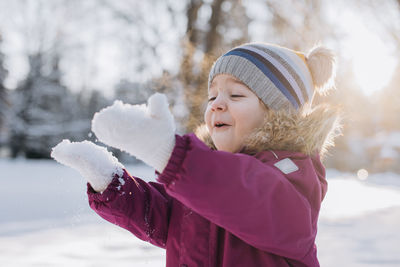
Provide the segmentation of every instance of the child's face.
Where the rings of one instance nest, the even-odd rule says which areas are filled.
[[[209,97],[207,108],[205,112],[204,117],[208,130],[217,149],[220,150],[234,153],[239,152],[242,147],[245,137],[251,133],[255,128],[260,126],[264,119],[266,108],[260,99],[245,85],[232,76],[225,74],[218,74],[213,80],[208,93]],[[218,122],[228,124],[219,128],[215,124]]]

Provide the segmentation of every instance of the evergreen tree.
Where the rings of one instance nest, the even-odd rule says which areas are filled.
[[[114,98],[122,101],[125,103],[134,104],[132,105],[145,103],[150,95],[154,92],[151,87],[149,88],[144,85],[139,83],[133,82],[123,79],[116,85],[115,90]]]
[[[43,53],[37,53],[29,56],[29,62],[30,70],[26,79],[22,81],[13,93],[13,122],[11,127],[10,142],[12,156],[15,157],[20,154],[24,154],[27,158],[49,158],[49,154],[52,147],[60,141],[60,138],[72,138],[74,130],[72,124],[74,117],[74,111],[76,104],[74,97],[66,87],[61,82],[61,73],[59,67],[59,55],[54,55],[47,72],[45,70],[45,57]]]
[[[4,84],[6,78],[8,74],[8,70],[4,67],[4,62],[5,56],[0,50],[0,146],[3,142],[2,141],[2,137],[5,130],[6,112],[7,112],[9,108],[9,104],[7,100],[7,90]],[[0,34],[0,45],[2,41]]]

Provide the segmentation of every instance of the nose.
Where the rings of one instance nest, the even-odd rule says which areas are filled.
[[[223,95],[219,94],[211,104],[211,110],[213,111],[217,111],[217,110],[221,111],[225,111],[227,107],[226,102],[223,96]]]

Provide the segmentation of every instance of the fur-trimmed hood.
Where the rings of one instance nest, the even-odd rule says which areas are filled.
[[[267,150],[278,150],[300,152],[307,155],[311,155],[317,152],[322,158],[327,151],[328,147],[334,146],[334,138],[341,134],[341,127],[339,111],[334,107],[327,105],[320,105],[310,110],[304,109],[300,111],[281,111],[267,110],[263,124],[245,139],[244,146],[240,152],[251,155]],[[197,127],[195,131],[196,136],[211,148],[217,150],[208,132],[206,125],[204,123]]]

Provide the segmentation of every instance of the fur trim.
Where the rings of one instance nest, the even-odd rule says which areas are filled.
[[[334,138],[341,134],[341,127],[339,111],[331,106],[325,105],[320,105],[307,112],[305,108],[300,112],[296,111],[281,111],[268,110],[262,126],[257,129],[245,139],[244,147],[241,153],[252,155],[265,150],[279,150],[299,152],[309,155],[316,153],[323,157],[329,147],[334,146]],[[195,135],[212,149],[217,150],[208,132],[206,125],[203,124],[196,128]]]
[[[195,135],[201,140],[210,148],[214,150],[218,150],[217,149],[215,146],[209,133],[205,123],[203,123],[195,129]]]

